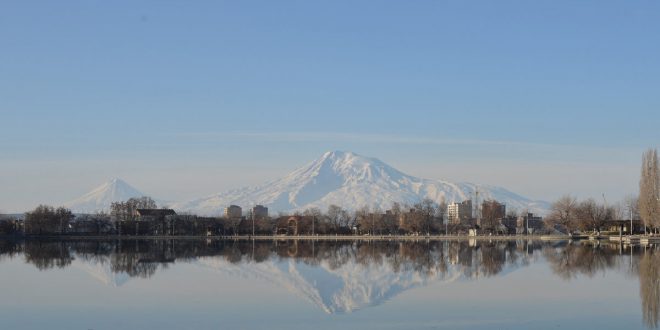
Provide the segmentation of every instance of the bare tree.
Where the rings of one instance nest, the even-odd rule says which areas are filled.
[[[157,208],[155,201],[151,197],[145,196],[135,198],[131,198],[124,202],[115,202],[111,203],[111,215],[113,220],[118,221],[125,221],[134,220],[138,217],[136,211],[139,209],[153,209]]]
[[[70,210],[62,207],[56,209],[50,206],[44,205],[40,205],[32,211],[25,213],[25,230],[26,234],[65,234],[68,227],[74,216]]]
[[[550,214],[546,218],[546,225],[551,228],[558,225],[566,229],[569,234],[575,229],[576,221],[576,214],[577,202],[576,198],[569,195],[564,195],[552,204]]]
[[[599,205],[594,199],[589,199],[582,202],[577,206],[576,211],[577,226],[582,230],[592,230],[599,234],[606,222],[613,219],[615,212],[614,208],[603,205]]]
[[[361,232],[372,232],[374,228],[370,217],[369,216],[371,212],[370,213],[370,209],[367,205],[355,210],[355,220],[357,223]]]
[[[481,225],[484,229],[489,230],[495,230],[499,224],[501,219],[505,218],[505,209],[504,205],[500,203],[495,200],[487,200],[482,203],[482,212]]]
[[[653,149],[649,149],[642,155],[642,165],[640,182],[639,187],[639,210],[641,218],[645,225],[657,229],[660,225],[660,173],[658,159],[657,150]]]
[[[326,216],[328,222],[334,231],[335,233],[346,232],[350,230],[350,225],[351,217],[348,211],[339,206],[333,204],[329,206]]]
[[[417,203],[411,207],[405,207],[410,211],[406,212],[402,212],[400,216],[401,221],[400,225],[400,229],[413,234],[418,234],[423,231],[427,229],[426,223],[426,219],[423,208],[424,208],[422,203]]]
[[[433,220],[439,219],[440,213],[440,208],[439,204],[434,201],[430,199],[426,198],[427,199],[422,200],[420,209],[422,216],[422,220],[424,229],[428,235],[431,231],[435,231],[440,224]]]
[[[322,212],[319,208],[315,207],[310,207],[312,208],[305,209],[303,212],[303,216],[309,218],[311,223],[311,234],[314,235],[318,233],[317,228],[316,228],[319,220],[320,220],[322,216]]]
[[[326,215],[329,221],[335,232],[339,231],[340,228],[342,223],[342,213],[343,209],[340,207],[336,205],[332,204],[328,208]]]

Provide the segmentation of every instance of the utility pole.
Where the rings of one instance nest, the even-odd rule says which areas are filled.
[[[603,192],[602,195],[604,203],[604,209],[606,216],[605,216],[607,220],[608,209],[607,202],[607,201]],[[619,229],[620,233],[620,240],[621,238],[622,232],[622,228],[620,225]],[[600,229],[598,229],[598,233],[597,233],[600,237]]]
[[[478,187],[475,187],[475,215],[477,223],[477,225],[481,226],[481,216],[479,200],[479,192]]]
[[[525,229],[526,235],[529,235],[529,214],[525,214],[524,217],[525,217],[526,227]]]
[[[633,232],[633,217],[632,206],[630,209],[630,229],[629,236],[632,236]]]

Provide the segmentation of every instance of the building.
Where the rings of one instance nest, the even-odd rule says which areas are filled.
[[[224,211],[224,217],[230,219],[241,218],[242,216],[242,209],[240,206],[234,205],[230,205],[230,206],[225,208]]]
[[[634,219],[632,220],[628,219],[616,220],[612,219],[607,221],[605,226],[605,230],[617,233],[620,231],[624,235],[631,235],[631,224],[632,226],[632,234],[643,234],[646,230],[644,225],[641,219]]]
[[[145,221],[161,221],[166,219],[167,217],[176,215],[175,211],[171,209],[136,209],[136,213],[140,220]]]
[[[260,205],[257,205],[252,208],[252,215],[254,218],[255,219],[264,219],[268,217],[268,208],[264,206]]]
[[[517,233],[524,233],[531,234],[539,231],[543,229],[545,225],[542,217],[536,216],[532,213],[528,213],[518,217],[517,222]]]
[[[515,216],[507,216],[500,221],[500,223],[504,228],[505,229],[507,234],[514,234],[519,233],[519,224],[518,226],[519,221],[519,217]]]
[[[448,222],[451,224],[456,224],[465,223],[469,221],[472,217],[472,200],[468,200],[458,203],[450,203],[447,208]]]
[[[498,202],[494,200],[483,201],[481,211],[482,218],[496,219],[499,220],[505,218],[506,214],[506,205]]]

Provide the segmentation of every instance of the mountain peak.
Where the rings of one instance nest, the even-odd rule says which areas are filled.
[[[99,187],[105,186],[109,186],[122,187],[126,189],[131,189],[136,190],[132,186],[125,181],[120,178],[116,177],[113,177],[103,185]]]
[[[350,151],[341,151],[338,150],[334,151],[329,151],[323,154],[321,158],[318,159],[311,164],[331,163],[336,166],[342,167],[340,166],[348,167],[346,166],[360,167],[371,166],[384,167],[388,167],[393,169],[378,159],[364,156]]]
[[[328,151],[323,154],[319,160],[320,161],[331,161],[335,162],[339,161],[343,161],[354,158],[367,158],[354,153],[349,151],[349,152],[337,150],[333,151]]]
[[[114,177],[79,198],[64,204],[65,206],[71,209],[76,213],[92,213],[109,210],[111,203],[115,202],[124,201],[134,197],[140,197],[146,195],[141,192],[121,179],[116,177]]]

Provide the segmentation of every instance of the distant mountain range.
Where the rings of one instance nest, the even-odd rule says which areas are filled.
[[[271,212],[300,210],[311,207],[318,207],[324,210],[332,203],[349,209],[356,209],[363,206],[376,207],[386,211],[394,202],[407,203],[414,203],[426,198],[438,201],[455,202],[473,198],[478,189],[480,200],[493,199],[505,203],[509,209],[513,208],[543,214],[547,212],[550,205],[546,202],[532,200],[500,187],[467,183],[453,183],[441,180],[422,179],[405,174],[377,159],[366,157],[350,152],[327,152],[318,159],[294,171],[282,178],[257,186],[233,190],[189,201],[169,203],[169,207],[182,211],[205,215],[219,215],[223,208],[231,204],[239,205],[245,208],[260,204],[269,207]],[[89,193],[64,205],[79,213],[88,213],[109,209],[110,203],[145,195],[120,179],[113,179]]]

